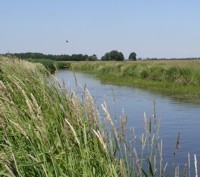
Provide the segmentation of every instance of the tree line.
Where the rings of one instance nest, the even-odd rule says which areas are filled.
[[[91,55],[92,56],[80,54],[66,55],[67,54],[57,55],[48,54],[28,52],[26,53],[8,53],[3,55],[14,57],[13,56],[17,57],[21,59],[45,59],[57,61],[95,61],[99,60],[95,54]],[[116,50],[112,50],[112,51],[105,53],[104,56],[102,56],[100,60],[105,61],[121,61],[125,60],[123,53]],[[134,52],[130,53],[128,60],[136,60],[136,54],[137,53]]]
[[[101,60],[104,61],[121,61],[125,60],[123,53],[116,50],[113,50],[111,51],[104,54],[106,55],[102,56]],[[130,54],[128,58],[128,60],[132,60],[133,61],[137,60],[136,55],[136,54],[137,53],[134,52],[130,53]]]
[[[28,52],[26,53],[8,53],[4,55],[14,56],[17,57],[21,59],[45,59],[57,61],[88,61],[86,60],[90,61],[94,61],[97,60],[97,56],[95,54],[90,56],[88,55],[79,54],[67,55],[64,54],[60,55],[47,54],[39,53]]]

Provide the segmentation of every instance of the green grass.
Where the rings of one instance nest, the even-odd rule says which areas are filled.
[[[56,62],[52,60],[46,59],[41,59],[43,58],[39,59],[28,59],[26,60],[34,63],[40,63],[46,67],[46,69],[50,71],[50,73],[54,73],[55,72],[57,68],[56,67]]]
[[[87,102],[80,103],[75,95],[66,95],[62,89],[58,87],[58,83],[50,84],[44,74],[45,70],[43,66],[39,64],[34,64],[19,60],[3,58],[1,56],[0,61],[0,149],[0,174],[6,176],[54,176],[116,176],[122,173],[120,170],[124,165],[118,161],[111,160],[111,158],[103,147],[99,137],[93,132],[99,132],[98,123],[98,117],[95,110],[84,109],[92,104],[88,99]]]
[[[69,94],[45,69],[43,65],[15,59],[10,59],[0,56],[0,176],[41,177],[77,177],[81,176],[88,177],[134,177],[167,176],[166,172],[167,164],[163,164],[162,141],[159,137],[159,131],[160,125],[156,119],[155,106],[154,102],[153,113],[149,118],[144,114],[144,132],[140,138],[140,146],[135,144],[136,137],[133,129],[129,132],[126,128],[127,119],[125,114],[123,113],[120,119],[120,127],[116,128],[110,115],[107,109],[106,103],[101,104],[105,117],[103,122],[101,118],[92,97],[86,89],[83,90],[84,96],[82,100],[78,99],[75,93]],[[179,167],[175,163],[174,167],[175,171],[171,174],[179,174]],[[178,135],[174,153],[177,154],[178,148],[179,137]],[[187,169],[184,174],[189,174],[191,169]],[[128,139],[127,134],[130,134]],[[140,149],[135,148],[140,147]]]
[[[95,74],[103,83],[107,83],[121,85],[137,87],[150,90],[156,92],[158,92],[188,100],[193,100],[199,103],[200,97],[200,60],[159,60],[157,61],[147,61],[125,62],[75,62],[71,64],[71,69],[73,70],[86,72]],[[194,100],[193,98],[197,98]]]

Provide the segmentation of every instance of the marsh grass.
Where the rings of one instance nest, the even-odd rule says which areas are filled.
[[[147,61],[125,62],[76,62],[72,63],[70,68],[73,70],[82,71],[86,72],[93,73],[104,83],[108,83],[120,85],[130,86],[142,88],[157,92],[163,93],[169,95],[173,97],[183,98],[187,100],[194,99],[198,102],[200,101],[200,60],[159,60],[157,61]]]
[[[27,62],[18,60],[9,60],[6,58],[1,58],[0,63],[0,74],[1,78],[0,89],[0,123],[0,174],[6,176],[83,176],[116,176],[121,173],[120,168],[121,164],[117,161],[112,161],[106,152],[104,140],[96,124],[93,123],[97,121],[96,113],[89,109],[85,109],[85,107],[93,106],[88,97],[86,103],[80,103],[75,94],[69,95],[58,90],[59,85],[55,83],[50,85],[45,77],[37,68],[45,70],[42,66]]]
[[[167,176],[167,164],[163,164],[163,143],[159,136],[160,124],[156,117],[155,106],[155,101],[152,111],[152,115],[148,118],[144,112],[144,131],[140,138],[140,146],[136,145],[136,136],[132,127],[129,132],[126,127],[127,118],[123,110],[120,119],[121,124],[118,129],[110,115],[105,102],[102,105],[102,109],[105,115],[101,117],[92,97],[87,89],[83,88],[83,97],[81,101],[74,92],[68,93],[53,77],[49,83],[49,76],[44,75],[47,72],[42,65],[19,60],[0,57],[0,176],[28,176],[48,177],[73,176],[122,177],[132,177]],[[188,164],[184,170],[185,175],[190,174],[191,169],[190,166],[190,155],[188,155]],[[178,165],[174,165],[175,171],[171,173],[180,176],[180,169]],[[198,177],[197,165],[195,165],[195,173]],[[196,156],[194,156],[194,164],[197,164]],[[179,146],[175,144],[176,154]]]

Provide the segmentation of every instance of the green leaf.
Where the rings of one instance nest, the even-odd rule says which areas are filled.
[[[148,176],[144,170],[142,168],[142,171],[145,176],[145,177],[149,177]]]
[[[151,176],[155,176],[153,170],[150,160],[148,158],[147,162],[148,162],[149,171]]]
[[[30,166],[34,166],[43,164],[45,162],[28,162],[30,163],[21,164],[17,165],[23,167]]]

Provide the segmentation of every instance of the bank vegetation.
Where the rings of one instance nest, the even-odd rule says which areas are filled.
[[[148,116],[144,113],[144,132],[141,136],[138,141],[133,129],[126,129],[127,117],[123,111],[120,120],[120,127],[117,128],[107,109],[106,102],[102,103],[103,119],[99,114],[99,112],[91,96],[86,88],[83,89],[83,95],[82,99],[78,98],[75,93],[68,93],[66,89],[40,64],[32,63],[26,61],[13,58],[0,57],[0,176],[11,177],[61,177],[76,177],[81,176],[94,177],[132,177],[167,176],[169,172],[173,176],[186,176],[192,174],[197,175],[197,160],[195,155],[194,159],[188,155],[188,162],[182,170],[178,164],[174,162],[172,171],[167,171],[168,164],[164,162],[162,151],[163,147],[162,139],[159,136],[159,130],[160,126],[156,117],[155,106],[152,110],[152,115]],[[100,63],[89,63],[85,66],[92,68],[91,71],[98,68],[100,73],[102,67]],[[178,134],[174,151],[174,160],[178,151],[180,134]],[[122,69],[123,63],[114,63],[111,65]],[[111,72],[114,74],[119,75],[118,70]],[[104,63],[105,67],[108,67],[109,63]],[[133,64],[129,63],[126,67]],[[74,68],[75,64],[70,66]],[[80,67],[84,65],[76,65]]]
[[[96,75],[102,82],[107,83],[121,85],[137,87],[147,89],[152,91],[159,92],[175,97],[197,101],[199,102],[200,94],[200,60],[144,60],[146,61],[140,60],[142,61],[110,62],[77,62],[71,63],[70,68],[75,71],[79,71],[91,73]]]

